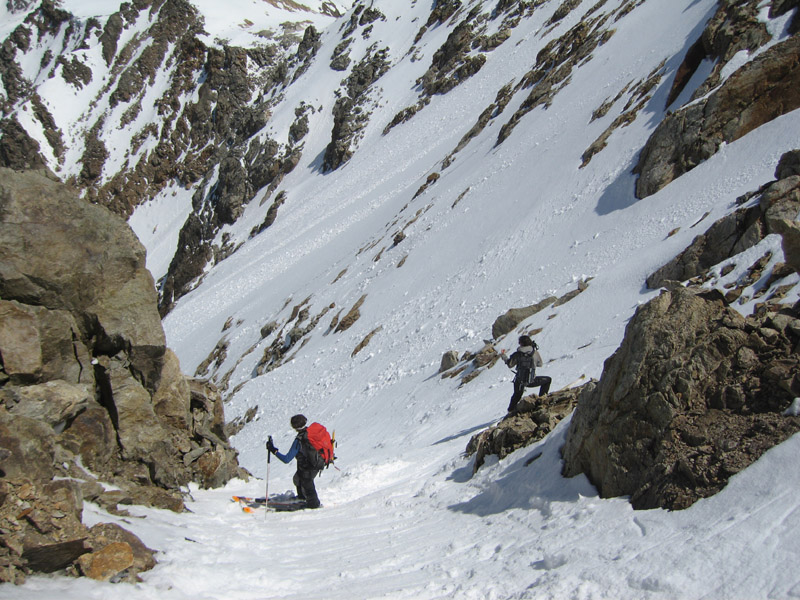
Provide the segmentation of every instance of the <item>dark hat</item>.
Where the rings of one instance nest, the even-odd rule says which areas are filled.
[[[296,415],[292,416],[290,421],[291,425],[295,430],[299,430],[306,426],[307,420],[305,416],[301,414]]]
[[[519,337],[519,345],[522,346],[532,346],[533,344],[532,339],[527,335],[523,335]]]

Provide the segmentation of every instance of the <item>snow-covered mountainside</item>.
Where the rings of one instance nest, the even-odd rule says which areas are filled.
[[[10,1],[0,6],[2,134],[0,156],[9,167],[44,167],[125,217],[148,250],[148,266],[158,283],[167,339],[186,372],[209,378],[222,390],[241,464],[259,478],[214,492],[193,490],[192,515],[133,509],[148,518],[126,524],[162,555],[142,584],[118,586],[37,578],[8,592],[11,598],[44,598],[56,590],[76,597],[185,598],[786,598],[800,595],[800,582],[791,567],[800,551],[795,437],[773,449],[716,495],[680,512],[633,511],[625,499],[601,500],[584,475],[568,480],[560,476],[566,421],[538,445],[486,463],[475,476],[463,452],[470,436],[504,416],[513,376],[500,361],[480,366],[470,359],[487,344],[511,353],[521,332],[534,332],[555,390],[599,377],[637,307],[659,294],[645,281],[719,219],[759,200],[749,195],[773,180],[780,156],[799,147],[798,1],[762,0],[730,3],[711,0],[384,0],[341,2],[141,0],[122,4],[94,0]],[[336,431],[338,466],[317,480],[324,510],[251,519],[226,502],[231,493],[260,494],[266,473],[265,438],[271,434],[282,451],[291,443],[290,416],[300,412]],[[764,255],[767,272],[784,259],[780,236],[767,232],[759,242],[698,274],[723,291]],[[543,303],[543,308],[499,335],[492,326],[507,310]],[[748,315],[764,297],[765,276],[744,291],[735,308]],[[796,273],[768,283],[767,296],[780,287],[787,305],[800,298]],[[290,490],[293,470],[272,460],[269,490]],[[452,349],[466,368],[452,378],[439,375],[441,357]],[[85,520],[114,519],[90,506]]]

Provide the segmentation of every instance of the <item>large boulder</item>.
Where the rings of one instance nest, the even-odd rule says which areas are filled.
[[[0,581],[20,581],[28,572],[69,570],[105,580],[125,580],[152,562],[136,558],[135,541],[116,538],[98,548],[80,522],[80,504],[85,497],[118,514],[126,514],[120,506],[135,503],[182,511],[181,487],[194,480],[206,487],[222,485],[232,478],[244,475],[226,438],[221,398],[213,387],[201,381],[189,381],[181,372],[177,357],[166,348],[153,279],[145,267],[145,250],[125,222],[104,208],[79,200],[73,190],[38,173],[0,169],[0,412],[0,549]],[[56,505],[41,496],[58,477],[71,482],[67,495],[76,499]],[[22,529],[2,525],[2,519],[17,519],[25,515]]]
[[[498,339],[502,336],[512,331],[524,320],[543,310],[557,301],[556,296],[550,296],[535,304],[526,307],[518,308],[512,308],[495,320],[492,327],[492,335],[494,339]]]
[[[681,509],[724,488],[728,478],[758,459],[763,452],[800,430],[800,418],[783,414],[800,393],[800,358],[796,351],[800,337],[800,314],[792,307],[754,317],[744,317],[726,305],[717,291],[697,293],[685,288],[665,292],[639,309],[628,325],[621,347],[607,360],[597,389],[581,398],[574,413],[563,452],[565,476],[585,473],[603,497],[630,496],[633,507]]]
[[[145,267],[145,250],[126,223],[103,208],[78,200],[74,191],[35,172],[17,172],[0,168],[0,295],[3,299],[73,313],[82,338],[98,338],[96,343],[107,355],[125,349],[131,360],[131,367],[151,386],[157,381],[166,343],[156,306],[157,296],[153,279]]]

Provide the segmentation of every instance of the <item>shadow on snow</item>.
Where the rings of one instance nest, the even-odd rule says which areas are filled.
[[[520,450],[501,462],[488,460],[474,477],[482,477],[486,480],[480,484],[482,491],[468,501],[448,506],[450,510],[478,516],[488,516],[512,509],[537,510],[548,516],[551,504],[557,502],[576,502],[582,497],[597,497],[597,492],[584,475],[568,479],[561,476],[562,462],[560,451],[565,439],[568,423],[562,422],[545,440]],[[450,479],[462,484],[471,479],[474,460],[453,472]]]

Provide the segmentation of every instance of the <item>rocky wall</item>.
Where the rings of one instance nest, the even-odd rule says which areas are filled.
[[[120,514],[125,504],[141,504],[182,511],[181,487],[194,480],[206,487],[222,485],[233,477],[245,475],[225,437],[221,396],[211,384],[183,376],[177,357],[166,347],[153,279],[145,267],[145,251],[126,223],[106,209],[78,199],[76,191],[37,172],[20,172],[0,168],[0,523],[0,581],[21,581],[28,572],[69,570],[106,579],[135,576],[135,564],[150,564],[149,560],[134,561],[131,542],[115,538],[106,545],[81,524],[82,503],[87,499]],[[92,555],[113,543],[125,566],[110,574]]]

